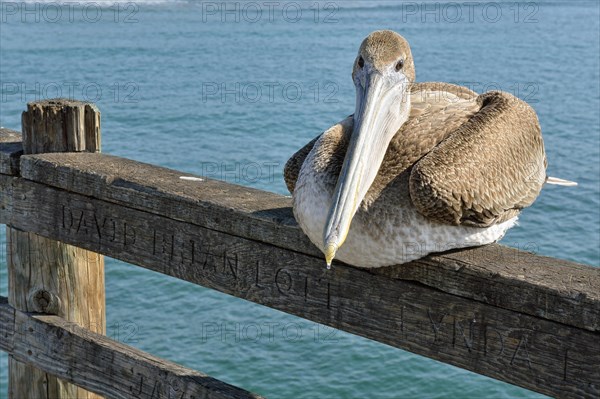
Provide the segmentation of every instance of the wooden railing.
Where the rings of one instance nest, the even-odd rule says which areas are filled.
[[[99,124],[91,123],[94,106],[57,101],[31,104],[24,116],[24,137],[7,129],[0,132],[0,222],[9,226],[9,270],[29,261],[19,258],[21,244],[30,247],[37,237],[87,250],[87,256],[102,254],[418,354],[552,396],[597,398],[600,394],[600,269],[495,245],[433,255],[405,265],[368,270],[335,263],[332,270],[325,269],[322,256],[297,226],[292,214],[290,198],[214,180],[188,181],[179,179],[184,173],[96,152],[37,152],[31,140],[48,140],[44,126],[60,124],[41,123],[39,119],[65,117],[55,110],[78,106],[86,123],[64,123],[58,129],[65,138],[71,125],[80,126],[80,136],[99,144]],[[42,372],[58,377],[56,385],[71,383],[109,398],[218,398],[258,397],[251,393],[106,338],[100,331],[92,332],[87,325],[63,310],[70,306],[60,287],[16,287],[25,284],[22,279],[10,279],[9,298],[0,300],[0,348],[10,354],[12,363],[29,365],[25,372],[10,374],[10,393],[19,399],[24,386],[29,373]],[[38,265],[54,274],[64,265],[44,257],[46,264]],[[97,312],[103,315],[103,300],[96,300]],[[25,305],[9,300],[18,292]],[[15,232],[29,236],[27,244]],[[84,145],[78,151],[91,150]]]

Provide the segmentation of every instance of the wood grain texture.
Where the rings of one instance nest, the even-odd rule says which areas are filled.
[[[101,145],[100,124],[100,112],[94,104],[85,102],[65,99],[49,99],[27,103],[27,111],[23,112],[22,117],[23,147],[25,154],[30,154],[60,152],[100,152]]]
[[[119,204],[236,236],[267,243],[297,252],[318,257],[322,256],[298,227],[293,217],[290,199],[270,193],[207,179],[202,182],[192,182],[179,180],[180,172],[103,154],[45,154],[24,156],[21,161],[23,177],[54,187]],[[439,290],[492,305],[594,331],[600,331],[600,269],[517,250],[499,245],[489,245],[430,256],[408,264],[372,270],[372,273],[390,278],[414,280]],[[535,250],[537,243],[524,243],[523,248]]]
[[[8,335],[0,334],[0,348],[10,353],[14,358],[40,369],[49,374],[58,376],[64,380],[110,398],[130,399],[198,399],[202,398],[237,399],[262,398],[260,396],[222,382],[204,374],[156,357],[144,352],[90,331],[56,316],[28,314],[14,309],[8,305],[6,298],[0,297],[0,332],[5,331]]]
[[[337,263],[330,272],[324,268],[320,258],[148,212],[66,191],[16,177],[0,176],[0,195],[13,197],[0,212],[0,222],[116,258],[308,319],[552,396],[594,398],[600,394],[600,333],[590,331],[455,295],[420,284]]]
[[[9,289],[9,304],[20,311],[54,314],[85,327],[92,331],[104,334],[105,327],[104,257],[99,254],[43,237],[31,232],[18,230],[13,227],[7,227],[7,258]],[[23,144],[24,153],[72,151],[100,151],[100,115],[94,104],[58,99],[29,103],[22,116]],[[61,399],[65,398],[95,399],[100,397],[34,367],[9,358],[9,398]]]
[[[29,232],[25,232],[14,228],[7,228],[9,284],[10,303],[26,311],[42,313],[56,314],[93,331],[104,333],[105,329],[104,298],[104,263],[101,255]],[[9,397],[16,398],[94,398],[98,397],[29,365],[24,364],[11,358],[9,363],[10,373]]]
[[[5,297],[0,297],[0,350],[5,351],[3,352],[11,353],[13,349],[14,323],[14,316],[15,310],[8,305],[8,299]]]
[[[19,175],[19,158],[23,153],[22,142],[22,138],[19,132],[4,128],[0,128],[0,174]]]

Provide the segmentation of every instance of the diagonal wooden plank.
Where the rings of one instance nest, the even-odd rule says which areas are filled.
[[[165,399],[172,398],[183,399],[200,398],[213,399],[259,399],[261,396],[230,385],[204,374],[154,356],[90,331],[56,316],[30,314],[16,310],[8,305],[6,298],[0,297],[0,334],[0,349],[6,351],[19,361],[29,364],[69,382],[108,398],[123,399]]]

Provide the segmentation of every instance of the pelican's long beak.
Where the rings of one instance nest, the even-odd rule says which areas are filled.
[[[402,102],[406,100],[405,96],[397,93],[404,92],[404,84],[400,90],[395,86],[399,82],[389,79],[377,70],[371,70],[364,78],[364,88],[357,86],[357,102],[354,117],[354,127],[341,172],[338,178],[332,203],[324,230],[324,251],[328,269],[337,251],[343,244],[349,231],[351,222],[359,206],[376,177],[390,141],[406,118],[398,101]]]

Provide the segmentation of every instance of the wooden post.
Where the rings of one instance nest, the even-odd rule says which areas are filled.
[[[102,255],[23,231],[7,227],[9,298],[10,305],[19,310],[57,315],[94,332],[105,334],[104,259]],[[25,154],[53,152],[100,152],[100,112],[93,104],[61,99],[29,103],[22,117],[23,148]],[[54,399],[72,398],[83,399],[102,398],[97,395],[86,391],[35,368],[10,358],[9,363],[9,398]]]

